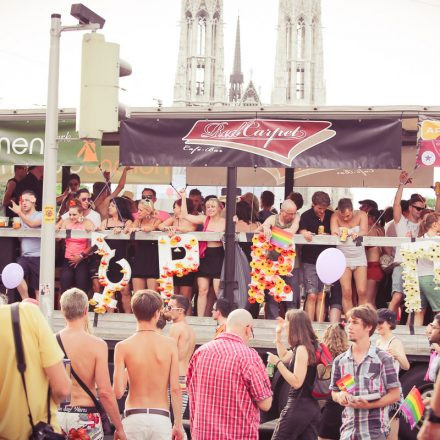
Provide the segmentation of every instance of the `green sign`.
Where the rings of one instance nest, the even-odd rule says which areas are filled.
[[[23,121],[0,121],[0,164],[23,165],[43,165],[44,161],[44,157],[45,121]],[[58,128],[58,164],[67,165],[96,165],[100,163],[101,151],[101,140],[87,140],[78,138],[78,134],[75,130],[75,123],[72,121],[60,121]]]

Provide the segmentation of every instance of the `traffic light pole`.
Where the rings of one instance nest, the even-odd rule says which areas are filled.
[[[92,24],[61,27],[61,14],[52,14],[51,17],[48,89],[46,114],[45,137],[44,164],[43,195],[42,205],[43,217],[41,231],[40,278],[39,293],[40,307],[47,319],[51,318],[54,309],[55,275],[55,227],[56,205],[56,179],[58,148],[58,102],[59,80],[60,39],[62,31],[75,30],[99,30],[100,24]]]
[[[43,196],[42,206],[43,214],[41,236],[40,279],[40,307],[46,317],[50,319],[54,306],[55,255],[55,223],[56,201],[56,177],[58,146],[57,142],[58,130],[58,107],[59,73],[60,40],[61,34],[61,14],[52,14],[51,19],[48,88],[46,115],[44,161]]]

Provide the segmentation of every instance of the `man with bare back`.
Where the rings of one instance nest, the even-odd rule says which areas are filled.
[[[131,299],[131,306],[137,321],[137,328],[135,333],[130,337],[116,345],[114,355],[114,381],[113,385],[117,399],[121,398],[125,392],[128,382],[130,386],[125,405],[123,424],[128,439],[163,440],[175,439],[179,440],[183,438],[182,416],[181,412],[182,402],[181,391],[179,381],[179,371],[178,352],[176,342],[171,338],[162,335],[158,332],[157,325],[163,306],[163,302],[159,294],[152,290],[138,290]],[[167,392],[170,387],[172,409],[174,414],[174,426],[171,425]]]
[[[73,432],[83,429],[91,440],[99,440],[104,438],[100,414],[90,394],[96,395],[116,428],[115,439],[126,440],[116,400],[111,385],[108,367],[108,348],[106,342],[88,332],[88,297],[81,289],[73,288],[63,292],[60,300],[62,312],[67,322],[66,326],[57,336],[58,342],[67,357],[71,361],[72,381],[72,389],[70,402],[63,402],[58,410],[57,417],[59,424],[67,438],[73,438]],[[80,384],[75,375],[84,383]],[[85,390],[84,386],[88,388],[88,392]]]
[[[175,339],[177,344],[179,364],[179,381],[182,392],[182,415],[184,414],[188,403],[188,396],[186,386],[186,374],[190,360],[195,348],[195,332],[186,321],[186,314],[190,307],[189,299],[182,295],[174,295],[170,300],[168,305],[164,314],[166,319],[173,321],[169,332],[169,336]]]

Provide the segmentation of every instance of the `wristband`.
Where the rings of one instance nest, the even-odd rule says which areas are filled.
[[[278,360],[275,365],[276,368],[278,368],[278,364],[283,361],[279,360]]]
[[[427,418],[429,422],[433,423],[438,424],[440,423],[440,416],[437,416],[432,409],[433,408],[430,408],[428,414],[428,418]]]

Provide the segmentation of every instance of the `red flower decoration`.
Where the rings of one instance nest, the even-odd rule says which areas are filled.
[[[249,297],[248,300],[249,303],[254,304],[256,301],[257,300],[253,297]]]

